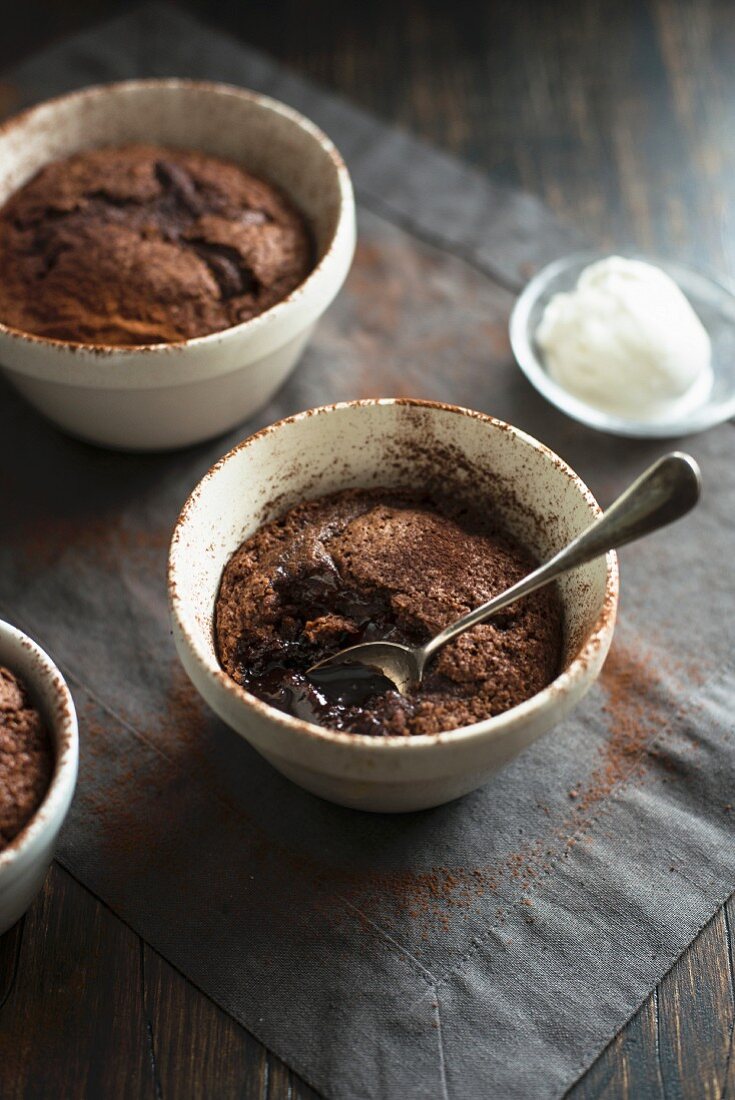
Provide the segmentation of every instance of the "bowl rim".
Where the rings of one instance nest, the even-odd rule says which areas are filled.
[[[602,607],[595,622],[575,656],[547,687],[520,704],[498,715],[457,729],[431,734],[375,736],[329,729],[286,714],[248,692],[202,652],[188,632],[183,611],[184,598],[179,592],[177,578],[178,558],[188,514],[208,484],[231,459],[258,440],[276,432],[282,427],[311,417],[362,407],[405,406],[446,412],[478,420],[509,433],[544,456],[574,485],[596,515],[601,515],[602,509],[580,477],[551,449],[527,433],[491,415],[451,404],[418,398],[399,397],[356,399],[318,407],[285,417],[257,431],[240,442],[213,464],[196,485],[185,502],[174,526],[168,557],[167,580],[170,613],[177,629],[200,668],[217,688],[221,689],[241,707],[255,711],[282,728],[315,741],[371,752],[417,751],[448,743],[454,745],[481,740],[495,739],[547,709],[578,682],[583,682],[598,653],[607,651],[615,624],[619,591],[619,574],[617,556],[613,550],[606,555],[606,581]]]
[[[66,816],[76,785],[79,752],[78,721],[71,692],[61,672],[43,648],[22,630],[0,618],[0,636],[10,639],[11,644],[31,653],[35,665],[33,673],[24,678],[32,696],[39,694],[38,685],[43,683],[54,695],[54,770],[46,795],[27,823],[0,854],[0,879],[13,866],[23,860],[30,848],[49,830],[58,830]],[[6,659],[2,663],[13,672],[12,663]]]
[[[0,140],[13,130],[26,124],[35,114],[64,103],[102,98],[112,93],[150,89],[193,90],[231,97],[252,103],[267,113],[280,115],[293,123],[313,138],[330,160],[335,171],[339,196],[339,208],[329,242],[312,270],[287,296],[253,318],[214,332],[178,341],[146,344],[120,345],[63,340],[31,333],[0,322],[0,335],[59,351],[92,353],[100,357],[127,356],[143,353],[170,354],[172,350],[206,347],[230,335],[250,334],[277,321],[284,310],[300,301],[334,262],[336,252],[348,228],[348,221],[354,206],[354,194],[350,175],[343,157],[327,134],[305,115],[274,97],[226,82],[171,77],[131,79],[91,85],[45,99],[22,110],[0,124]]]

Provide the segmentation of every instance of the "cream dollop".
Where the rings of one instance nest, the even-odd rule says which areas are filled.
[[[550,376],[573,395],[605,411],[642,421],[667,414],[698,394],[711,376],[711,343],[706,330],[678,285],[660,269],[642,261],[613,256],[585,267],[573,292],[556,294],[547,305],[536,334]]]

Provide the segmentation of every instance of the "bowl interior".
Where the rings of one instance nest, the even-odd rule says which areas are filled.
[[[340,187],[335,158],[317,129],[302,116],[274,101],[240,89],[215,85],[144,81],[94,88],[40,105],[0,131],[0,205],[45,164],[82,150],[107,145],[141,142],[195,149],[233,160],[281,187],[306,216],[314,232],[319,258],[328,248],[335,231],[340,207]]]
[[[553,453],[505,424],[463,411],[398,401],[349,404],[312,412],[268,428],[226,456],[197,487],[186,506],[172,543],[170,566],[174,610],[199,657],[210,670],[218,669],[213,633],[213,610],[223,568],[236,547],[264,522],[281,514],[294,503],[345,488],[385,486],[451,494],[499,512],[506,527],[539,557],[546,557],[583,529],[596,514],[596,505],[581,483]],[[593,629],[605,602],[607,559],[600,559],[558,582],[565,610],[565,665],[571,661]]]

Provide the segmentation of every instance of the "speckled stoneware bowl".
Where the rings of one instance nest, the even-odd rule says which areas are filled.
[[[310,276],[285,299],[259,316],[221,332],[178,343],[119,348],[68,343],[21,333],[0,323],[0,363],[10,381],[45,415],[76,436],[110,447],[139,450],[167,450],[213,437],[247,418],[270,398],[294,367],[319,317],[337,294],[349,270],[355,247],[354,201],[349,174],[333,143],[305,117],[275,100],[232,86],[177,80],[149,80],[94,87],[45,102],[0,126],[0,205],[46,163],[87,148],[131,142],[148,142],[200,150],[237,161],[281,187],[304,213],[316,238],[318,262]]]
[[[40,807],[22,831],[0,855],[0,935],[13,925],[26,910],[42,885],[53,856],[56,839],[69,809],[76,784],[78,765],[78,734],[76,713],[70,692],[59,671],[45,652],[26,635],[6,622],[0,621],[0,665],[8,668],[25,683],[32,701],[41,713],[49,730],[55,752],[55,765],[50,787]]]
[[[449,491],[499,510],[507,527],[541,558],[550,555],[589,524],[601,511],[586,487],[561,459],[530,436],[489,416],[459,408],[403,398],[339,404],[290,417],[251,436],[215,464],[188,498],[174,531],[169,558],[169,588],[175,643],[188,676],[215,712],[285,775],[310,791],[343,805],[374,811],[411,811],[438,805],[474,789],[556,723],[577,703],[598,676],[612,639],[618,596],[617,558],[612,552],[559,581],[565,616],[564,670],[548,688],[507,713],[462,729],[431,736],[377,738],[329,730],[289,716],[265,704],[234,683],[219,667],[214,643],[213,612],[222,572],[232,552],[259,526],[296,503],[350,487],[382,486]]]

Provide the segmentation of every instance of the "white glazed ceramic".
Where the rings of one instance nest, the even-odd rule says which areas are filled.
[[[240,688],[218,666],[213,635],[213,610],[223,568],[234,550],[263,523],[299,501],[350,487],[393,486],[447,490],[499,509],[507,526],[541,558],[556,550],[599,515],[599,507],[579,477],[552,452],[526,434],[491,417],[455,407],[405,399],[350,402],[307,412],[280,422],[250,437],[220,460],[199,483],[185,505],[173,535],[169,563],[170,600],[176,646],[188,676],[215,712],[285,775],[312,792],[338,803],[372,811],[410,811],[441,804],[480,786],[504,764],[557,723],[585,693],[599,673],[612,638],[618,595],[617,559],[612,553],[562,579],[559,585],[566,617],[565,669],[549,687],[513,710],[463,729],[431,736],[377,738],[328,730],[281,713]]]
[[[75,344],[31,336],[0,324],[0,363],[9,379],[42,413],[76,436],[111,447],[140,450],[167,450],[216,436],[248,417],[269,399],[294,367],[317,320],[337,294],[349,270],[355,246],[354,202],[349,174],[332,142],[306,118],[275,100],[232,86],[177,80],[149,80],[94,87],[45,102],[0,126],[0,205],[46,163],[90,147],[141,141],[197,149],[240,162],[281,187],[304,213],[316,238],[318,266],[288,297],[258,317],[218,333],[178,343],[127,348]]]
[[[78,764],[78,735],[76,713],[70,692],[59,671],[45,652],[31,639],[8,623],[0,621],[0,664],[8,668],[24,681],[34,705],[40,710],[50,732],[56,755],[54,774],[44,801],[25,828],[0,855],[0,934],[13,925],[25,911],[41,887],[52,859],[57,836],[69,809],[76,783]]]

